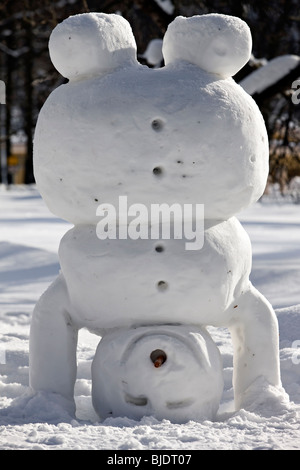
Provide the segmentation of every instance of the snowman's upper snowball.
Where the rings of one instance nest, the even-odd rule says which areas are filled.
[[[51,34],[49,42],[49,51],[52,62],[56,69],[65,77],[71,80],[89,77],[105,73],[125,65],[137,63],[136,58],[136,44],[131,27],[127,21],[123,17],[114,14],[94,13],[85,13],[69,17],[55,27]]]
[[[198,15],[188,18],[179,16],[169,25],[163,41],[163,54],[166,65],[175,61],[183,60],[197,65],[206,72],[213,73],[225,78],[235,75],[248,61],[251,55],[252,41],[251,33],[248,26],[244,21],[237,17],[219,14],[208,14],[206,15]]]

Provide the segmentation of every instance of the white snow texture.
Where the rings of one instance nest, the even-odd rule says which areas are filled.
[[[232,336],[234,355],[233,379],[236,408],[278,410],[288,407],[288,398],[281,385],[279,365],[278,326],[272,306],[250,283],[251,246],[248,236],[234,215],[262,196],[268,172],[268,140],[263,118],[254,101],[231,77],[250,59],[251,37],[248,26],[238,18],[215,14],[176,19],[169,26],[163,41],[163,53],[166,65],[160,69],[150,69],[137,63],[135,42],[129,24],[121,16],[93,13],[70,17],[54,29],[48,45],[54,66],[71,81],[52,92],[40,113],[34,140],[34,163],[37,186],[50,210],[75,226],[63,236],[59,250],[61,273],[41,297],[33,313],[30,338],[30,385],[36,393],[56,394],[62,397],[62,405],[71,414],[75,412],[74,394],[78,329],[86,328],[102,337],[93,365],[93,401],[100,417],[125,416],[136,419],[148,415],[181,423],[190,420],[214,419],[222,392],[222,375],[217,348],[204,328],[208,325],[229,328]],[[205,204],[204,247],[192,253],[184,249],[184,239],[166,239],[158,252],[155,239],[115,239],[99,240],[96,235],[97,207],[102,202],[117,206],[119,195],[126,195],[130,203],[141,203],[148,207],[156,203]],[[160,349],[167,358],[159,368],[152,365],[151,353]]]
[[[79,334],[77,357],[78,368],[75,387],[76,417],[70,417],[57,393],[50,401],[49,394],[38,393],[35,398],[24,400],[29,391],[28,380],[29,366],[28,361],[29,329],[33,306],[41,294],[57,275],[59,269],[57,251],[60,240],[64,233],[71,228],[69,224],[51,214],[43,202],[36,188],[29,185],[16,185],[0,192],[0,273],[1,281],[0,316],[0,449],[5,450],[108,450],[113,451],[127,450],[129,455],[133,455],[135,450],[189,453],[194,450],[300,449],[299,407],[300,401],[300,306],[299,302],[300,264],[299,240],[300,236],[300,222],[299,205],[287,202],[278,195],[278,200],[269,203],[267,196],[239,216],[251,239],[253,248],[253,267],[251,275],[254,283],[273,302],[279,322],[281,370],[283,384],[291,399],[289,411],[264,417],[253,411],[234,411],[232,380],[232,349],[230,337],[226,328],[208,329],[221,353],[223,366],[224,390],[216,419],[196,422],[193,418],[185,424],[175,424],[149,416],[136,420],[125,417],[110,417],[100,421],[93,409],[91,395],[91,364],[100,338],[82,329]]]

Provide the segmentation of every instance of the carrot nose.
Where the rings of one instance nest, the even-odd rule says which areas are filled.
[[[167,360],[167,356],[166,354],[163,350],[157,349],[153,351],[152,351],[150,355],[150,358],[153,363],[154,367],[158,368],[162,366],[165,361]]]

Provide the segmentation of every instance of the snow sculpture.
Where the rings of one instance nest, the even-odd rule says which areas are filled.
[[[145,415],[154,414],[157,419],[167,419],[179,423],[190,420],[212,419],[217,413],[223,389],[222,366],[218,349],[205,329],[186,325],[160,325],[160,326],[119,329],[105,335],[99,343],[92,368],[92,390],[94,408],[100,416],[129,416],[136,419],[140,419]]]
[[[129,24],[121,16],[93,13],[69,17],[53,30],[49,44],[50,55],[55,68],[70,81],[52,92],[39,115],[34,142],[34,159],[36,183],[51,212],[75,225],[61,240],[59,251],[61,273],[37,303],[33,315],[30,339],[30,382],[33,390],[63,396],[74,410],[73,394],[76,375],[77,330],[84,327],[102,336],[93,363],[93,402],[101,417],[122,414],[137,418],[149,414],[179,422],[189,419],[214,418],[222,392],[222,374],[218,349],[205,329],[207,325],[228,327],[232,335],[234,354],[234,386],[236,407],[252,407],[259,393],[262,402],[283,396],[279,370],[277,321],[271,305],[250,283],[251,245],[235,214],[258,199],[264,190],[268,171],[268,141],[263,119],[255,103],[231,77],[249,60],[251,48],[251,36],[248,26],[238,18],[215,14],[176,19],[170,24],[163,40],[164,68],[154,70],[139,64],[136,59],[136,44]],[[204,246],[197,250],[186,250],[183,237],[163,240],[126,237],[99,239],[96,232],[99,203],[117,207],[120,195],[126,196],[131,204],[140,203],[150,210],[152,204],[204,204],[205,216]],[[122,214],[116,220],[121,231]]]

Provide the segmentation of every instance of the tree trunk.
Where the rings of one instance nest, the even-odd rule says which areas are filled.
[[[33,128],[34,124],[33,119],[33,88],[32,84],[33,80],[33,68],[34,54],[32,32],[32,26],[30,22],[25,20],[26,40],[26,44],[28,48],[28,54],[25,54],[25,86],[26,98],[25,121],[25,132],[27,139],[27,153],[25,171],[25,183],[27,184],[34,183],[33,164]]]

